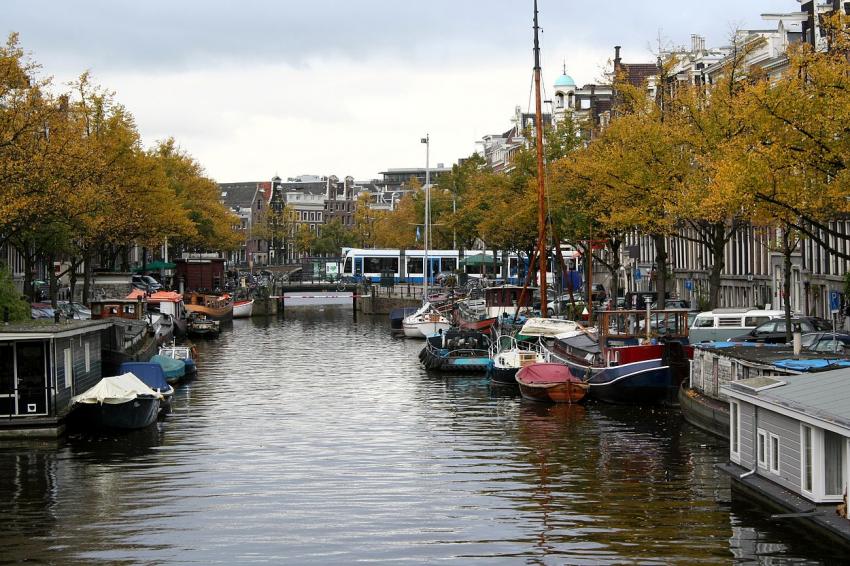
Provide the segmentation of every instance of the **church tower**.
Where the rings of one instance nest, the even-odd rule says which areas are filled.
[[[563,74],[555,81],[554,88],[553,121],[556,123],[562,121],[566,112],[571,112],[575,110],[575,100],[576,84],[572,77],[566,73],[566,66],[564,63]]]

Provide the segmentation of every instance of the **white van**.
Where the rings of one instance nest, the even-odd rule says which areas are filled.
[[[738,309],[730,308],[699,313],[695,318],[689,329],[689,339],[691,343],[711,341],[723,341],[743,334],[765,322],[773,319],[782,318],[786,315],[783,310],[758,310],[742,308]]]

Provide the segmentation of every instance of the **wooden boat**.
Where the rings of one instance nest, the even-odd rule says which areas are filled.
[[[147,427],[156,421],[160,406],[163,395],[150,388],[132,373],[128,373],[119,376],[103,378],[96,385],[85,392],[72,398],[77,419],[87,425],[99,428],[122,429],[137,429]]]
[[[564,403],[579,403],[585,399],[588,389],[588,385],[572,374],[566,365],[555,363],[538,363],[521,368],[516,375],[516,380],[519,386],[522,397],[529,400],[541,402]]]
[[[233,318],[250,318],[252,314],[254,299],[250,299],[246,300],[235,301],[233,304]]]
[[[218,320],[214,320],[198,313],[192,313],[189,318],[187,331],[189,335],[193,336],[212,337],[218,336],[220,332],[220,323]]]
[[[153,390],[159,392],[163,397],[163,405],[170,404],[174,391],[173,386],[168,382],[167,375],[159,364],[148,362],[126,362],[121,364],[119,371],[122,374],[131,373]]]
[[[488,375],[492,385],[517,386],[516,375],[521,368],[534,364],[546,362],[546,356],[537,342],[521,342],[512,336],[505,336],[498,337],[490,354],[492,363],[488,370]]]
[[[144,291],[135,288],[126,298],[135,300],[140,296],[145,298],[148,304],[149,309],[153,308],[158,310],[162,315],[167,315],[172,319],[174,326],[174,335],[182,337],[186,335],[188,320],[188,313],[183,301],[183,295],[173,291],[159,291],[150,295],[146,295]]]
[[[426,338],[426,346],[420,351],[419,357],[420,361],[425,368],[431,370],[451,372],[478,373],[486,372],[491,363],[489,355],[490,339],[485,333],[453,329]]]
[[[223,321],[232,320],[233,316],[233,303],[230,296],[226,294],[221,296],[196,293],[188,293],[185,298],[185,307],[191,313],[196,313],[204,315],[208,318],[217,321]]]
[[[483,332],[490,332],[498,321],[498,317],[491,317],[487,315],[486,304],[483,299],[467,299],[456,304],[453,313],[455,325],[462,329]]]
[[[196,361],[197,359],[197,351],[195,347],[186,345],[179,346],[174,343],[168,345],[159,347],[158,355],[181,361],[185,367],[185,372],[186,376],[194,375],[197,371]]]

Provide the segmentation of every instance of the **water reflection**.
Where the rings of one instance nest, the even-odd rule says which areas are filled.
[[[385,317],[351,317],[350,308],[290,309],[285,319],[238,320],[217,339],[199,342],[199,377],[176,392],[171,413],[152,428],[126,435],[74,434],[57,446],[0,446],[0,562],[26,560],[61,563],[270,563],[319,564],[366,562],[484,564],[662,563],[821,559],[832,554],[811,545],[789,525],[767,521],[754,507],[740,507],[714,465],[726,458],[725,446],[685,426],[675,411],[607,406],[550,406],[520,401],[515,392],[492,389],[482,376],[439,376],[422,371],[415,356],[422,343],[391,339]]]

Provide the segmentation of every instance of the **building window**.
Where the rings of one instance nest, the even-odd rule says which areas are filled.
[[[769,435],[770,441],[770,472],[779,475],[780,455],[780,441],[778,436],[772,433]]]
[[[757,433],[757,456],[758,466],[762,468],[767,468],[767,435],[764,430],[759,429]]]
[[[740,406],[738,402],[731,401],[730,404],[730,443],[731,459],[737,463],[740,461]]]
[[[86,374],[91,371],[90,354],[90,345],[88,341],[84,345],[84,360]]]
[[[813,459],[814,455],[813,440],[813,432],[812,428],[806,425],[801,425],[801,483],[802,490],[809,493],[813,493]]]

